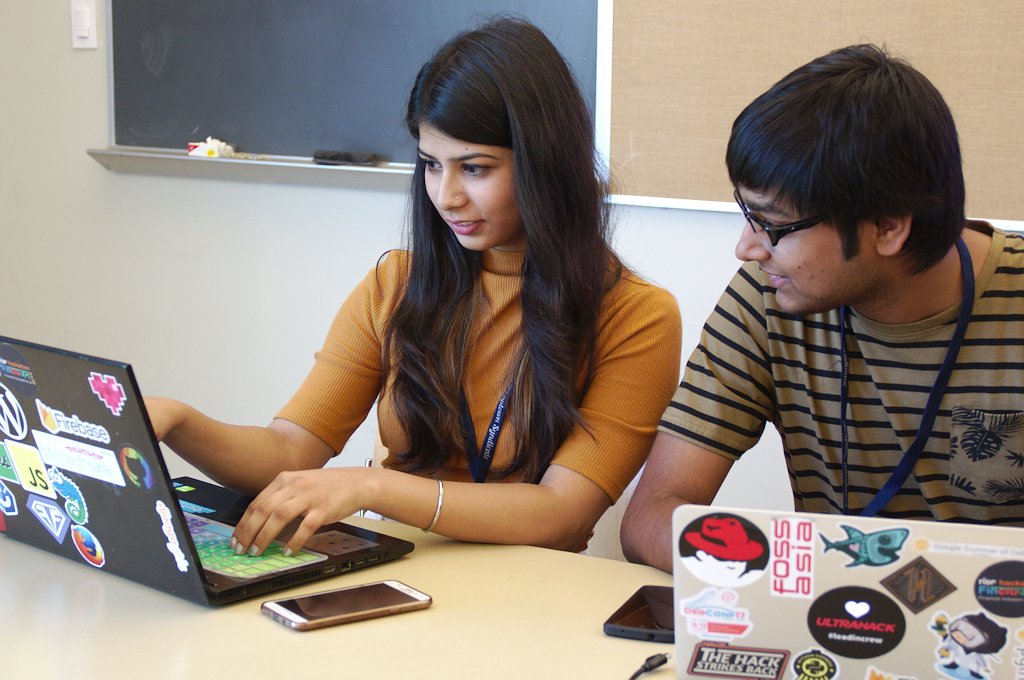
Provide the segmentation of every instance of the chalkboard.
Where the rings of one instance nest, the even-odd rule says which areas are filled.
[[[319,148],[377,153],[393,162],[413,163],[416,148],[402,124],[407,96],[419,67],[445,40],[499,12],[524,16],[543,30],[571,64],[592,113],[595,107],[598,0],[111,0],[114,131],[115,145],[181,149],[210,135],[235,145],[237,151],[259,154],[308,157]]]

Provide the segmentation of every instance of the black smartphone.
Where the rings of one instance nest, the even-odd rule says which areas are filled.
[[[264,602],[261,608],[263,613],[278,622],[295,630],[310,630],[327,626],[389,615],[429,607],[432,601],[429,596],[399,581],[386,580],[378,582],[359,585],[287,599]]]
[[[646,585],[637,590],[617,611],[612,614],[604,624],[604,631],[607,635],[656,642],[673,643],[674,636],[673,590],[671,586],[662,586]]]

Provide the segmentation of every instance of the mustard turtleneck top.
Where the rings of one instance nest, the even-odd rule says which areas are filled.
[[[605,297],[599,316],[595,374],[579,410],[588,427],[574,427],[551,462],[575,471],[599,485],[614,503],[645,461],[662,414],[678,383],[681,347],[681,321],[678,307],[671,293],[625,272]],[[402,295],[408,252],[392,250],[345,300],[331,327],[308,377],[277,416],[299,424],[339,452],[377,399],[386,380],[381,359],[384,327]],[[475,326],[479,333],[469,359],[466,393],[479,447],[505,387],[509,368],[519,343],[521,271],[525,252],[491,250],[483,253],[482,287],[488,303]],[[388,398],[378,402],[378,421],[382,443],[390,450],[407,449],[404,431]],[[472,481],[463,450],[453,451],[441,476],[445,480]],[[513,436],[499,436],[489,479],[510,462]]]

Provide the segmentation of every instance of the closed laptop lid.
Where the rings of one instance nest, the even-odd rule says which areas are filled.
[[[221,565],[203,570],[187,525],[205,517],[232,527],[249,500],[225,488],[194,479],[171,481],[132,370],[128,364],[0,336],[0,533],[70,559],[203,604],[222,604],[401,558],[415,548],[411,542],[337,521],[320,528],[300,553],[314,554],[316,559],[304,560],[302,554],[276,571],[255,575],[233,575]],[[231,554],[228,559],[251,559]]]
[[[673,579],[677,677],[768,678],[887,680],[937,678],[1024,678],[1024,533],[1021,529],[880,518],[684,505],[673,514]]]
[[[129,365],[0,337],[0,530],[9,536],[91,567],[116,574],[189,599],[206,602],[205,586],[164,463],[156,447],[132,371]]]

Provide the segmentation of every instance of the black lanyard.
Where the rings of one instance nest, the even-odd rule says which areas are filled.
[[[931,430],[963,340],[972,311],[975,293],[975,283],[971,256],[964,241],[961,237],[956,244],[960,258],[962,277],[962,300],[957,323],[953,336],[928,398],[917,435],[886,483],[862,512],[862,516],[874,516],[892,498],[905,482],[931,434]],[[848,309],[845,305],[840,311],[841,341],[841,393],[840,397],[842,445],[843,514],[849,514],[848,493],[848,433],[846,417],[848,398],[849,367],[845,340],[848,321]]]
[[[477,448],[475,430],[464,391],[460,395],[461,420],[463,428],[467,462],[474,482],[480,483],[485,481],[493,458],[494,451],[504,420],[506,409],[512,386],[508,385],[497,405],[484,439],[482,450]]]

